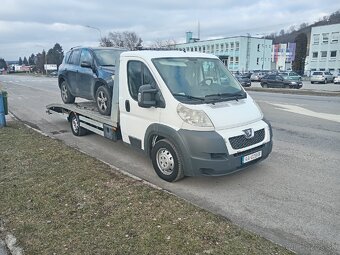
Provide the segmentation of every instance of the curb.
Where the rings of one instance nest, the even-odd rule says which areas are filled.
[[[289,94],[300,95],[306,95],[321,96],[325,96],[340,97],[340,91],[320,91],[314,90],[298,89],[300,90],[294,89],[286,89],[266,88],[260,88],[250,87],[246,87],[245,90],[248,91],[260,92],[275,93]]]

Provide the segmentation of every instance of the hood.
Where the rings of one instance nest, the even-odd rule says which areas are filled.
[[[214,104],[206,104],[200,105],[200,109],[204,111],[208,116],[212,122],[216,130],[220,130],[230,128],[246,125],[257,121],[262,119],[263,117],[262,111],[260,109],[249,95],[244,99],[216,103]]]
[[[114,74],[115,68],[115,66],[99,66],[98,69],[100,69],[102,71],[112,74]]]

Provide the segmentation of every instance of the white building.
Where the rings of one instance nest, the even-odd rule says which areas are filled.
[[[201,41],[192,37],[192,33],[187,31],[187,43],[177,44],[175,48],[190,51],[194,51],[214,54],[220,58],[231,72],[243,72],[257,70],[271,70],[272,40],[247,36],[240,36],[217,39]]]
[[[307,73],[314,71],[329,71],[334,74],[335,73],[340,73],[340,24],[333,24],[324,26],[312,27],[311,33],[311,37],[309,49],[309,55],[307,64],[306,69]]]

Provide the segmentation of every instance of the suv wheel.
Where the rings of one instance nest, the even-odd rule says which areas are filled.
[[[96,92],[96,96],[95,98],[98,110],[102,115],[110,115],[111,111],[111,96],[107,87],[105,86],[99,86]]]
[[[68,88],[68,85],[66,81],[63,81],[61,85],[60,86],[61,93],[61,97],[64,103],[68,104],[73,103],[75,102],[75,98],[70,92]]]

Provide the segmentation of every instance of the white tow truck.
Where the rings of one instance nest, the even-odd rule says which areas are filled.
[[[176,181],[186,176],[195,176],[199,175],[216,176],[229,174],[240,170],[264,159],[269,155],[272,149],[272,131],[269,122],[265,120],[261,110],[258,106],[216,56],[212,55],[194,52],[168,51],[129,51],[121,53],[116,62],[112,95],[111,116],[100,115],[93,101],[69,104],[53,104],[47,105],[48,113],[56,112],[65,115],[70,123],[73,134],[77,136],[85,135],[90,131],[115,141],[121,139],[126,143],[143,150],[151,158],[155,171],[160,178],[170,182]]]

